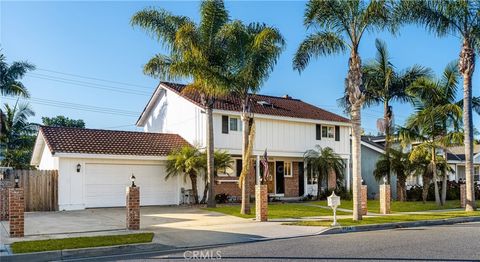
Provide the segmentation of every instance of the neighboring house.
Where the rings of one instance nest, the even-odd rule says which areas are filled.
[[[380,157],[385,154],[384,145],[385,147],[385,136],[362,136],[361,145],[361,162],[362,178],[364,182],[367,186],[368,198],[373,199],[379,199],[379,188],[380,184],[383,184],[383,181],[377,181],[375,178],[373,173],[376,167],[376,164]],[[391,183],[392,199],[396,199],[396,186],[397,180],[395,174],[391,174]]]
[[[206,116],[198,95],[181,93],[184,85],[163,82],[157,87],[138,120],[136,125],[144,128],[144,132],[128,132],[84,129],[84,133],[78,129],[57,129],[41,127],[31,163],[42,169],[59,169],[59,203],[66,209],[79,209],[87,207],[112,206],[123,205],[125,190],[130,175],[134,172],[140,187],[149,187],[142,190],[142,197],[148,197],[149,201],[141,199],[142,205],[179,204],[181,188],[190,188],[182,179],[164,181],[164,163],[168,150],[158,151],[159,145],[167,150],[186,143],[206,148]],[[282,97],[259,95],[251,95],[252,109],[256,123],[256,132],[253,153],[250,189],[253,194],[254,185],[263,171],[260,167],[260,160],[267,149],[271,175],[268,185],[269,194],[280,197],[297,197],[316,193],[315,178],[304,168],[303,157],[305,151],[319,145],[323,147],[330,147],[346,161],[346,167],[350,166],[350,123],[348,119],[288,96]],[[237,181],[242,165],[241,155],[242,141],[241,106],[239,98],[233,95],[217,99],[213,106],[213,121],[215,148],[229,152],[234,158],[233,168],[219,172],[215,180],[215,194],[225,193],[238,198],[241,194]],[[61,140],[68,152],[60,151],[48,142],[53,139]],[[350,181],[350,169],[346,168],[346,181]],[[138,140],[131,141],[123,136],[136,136]],[[78,174],[75,168],[78,163],[83,167]],[[199,193],[203,192],[203,183],[199,184]],[[71,143],[82,147],[71,149]],[[69,136],[64,135],[65,130],[69,132]],[[121,174],[120,180],[115,174]]]
[[[448,148],[447,153],[447,161],[453,171],[449,175],[449,180],[454,181],[465,180],[465,149],[463,146],[461,146]],[[480,180],[480,145],[474,145],[474,181],[479,182]]]

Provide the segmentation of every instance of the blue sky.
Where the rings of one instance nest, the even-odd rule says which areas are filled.
[[[188,16],[198,21],[199,3],[193,1],[127,2],[36,2],[0,1],[0,39],[1,47],[9,62],[19,60],[27,60],[37,66],[37,70],[27,75],[24,81],[32,95],[31,104],[37,115],[31,120],[39,123],[42,116],[64,115],[76,119],[83,119],[90,128],[137,130],[134,125],[138,116],[143,109],[158,81],[142,74],[142,66],[152,55],[163,51],[157,42],[140,29],[131,27],[129,23],[131,17],[135,12],[147,7],[163,8],[174,13]],[[335,102],[343,93],[348,57],[344,55],[325,57],[312,61],[309,67],[301,74],[293,70],[291,61],[295,50],[307,33],[302,24],[305,1],[267,1],[259,2],[234,1],[225,3],[231,18],[249,22],[263,22],[277,27],[285,37],[287,45],[275,69],[262,89],[261,93],[281,96],[287,94],[341,115],[342,111]],[[415,26],[406,26],[396,37],[386,32],[365,35],[360,50],[363,61],[374,58],[375,52],[374,42],[377,37],[386,41],[396,67],[402,69],[417,64],[429,67],[439,76],[447,64],[458,57],[460,42],[458,37],[438,38]],[[382,117],[382,107],[372,107],[363,111],[362,125],[367,133],[377,133],[375,120]],[[409,105],[393,104],[397,124],[401,124],[412,111]],[[480,96],[479,71],[478,67],[474,77],[474,96]],[[1,97],[2,102],[13,103],[12,98]],[[474,124],[479,128],[480,118],[475,115]],[[458,95],[463,95],[460,87]]]

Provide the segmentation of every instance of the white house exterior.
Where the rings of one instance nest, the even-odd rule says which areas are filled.
[[[194,145],[204,148],[206,139],[206,117],[198,97],[194,94],[186,95],[182,93],[183,85],[162,82],[155,91],[136,124],[144,128],[144,132],[133,132],[87,129],[40,127],[31,163],[41,169],[57,169],[59,174],[59,210],[71,210],[98,207],[125,206],[125,187],[129,185],[131,174],[135,175],[137,185],[141,187],[141,205],[169,205],[182,203],[184,197],[182,189],[189,189],[190,185],[180,177],[165,180],[166,155],[174,148],[186,144]],[[311,177],[310,172],[304,172],[303,154],[317,145],[333,148],[346,162],[347,181],[350,181],[350,123],[347,119],[291,97],[278,97],[258,95],[252,95],[252,109],[256,123],[256,133],[252,161],[254,165],[251,182],[251,190],[261,172],[259,161],[267,148],[272,180],[268,182],[270,194],[281,197],[298,197],[309,194],[316,194],[315,178]],[[213,111],[215,148],[229,152],[235,159],[233,167],[220,173],[215,181],[216,194],[225,193],[233,197],[239,197],[240,193],[237,181],[241,166],[241,129],[239,100],[233,96],[216,100]],[[199,194],[203,193],[202,179],[198,179]]]

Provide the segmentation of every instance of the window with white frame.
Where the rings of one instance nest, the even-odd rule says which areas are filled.
[[[334,138],[335,136],[335,128],[334,126],[330,126],[322,125],[322,138]]]
[[[284,177],[293,177],[293,171],[292,162],[284,162]]]
[[[241,124],[239,119],[234,117],[230,117],[229,120],[230,131],[239,131],[240,129],[239,127]]]

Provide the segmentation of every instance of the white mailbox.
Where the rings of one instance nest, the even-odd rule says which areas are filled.
[[[333,192],[332,193],[328,198],[327,196],[327,204],[332,208],[334,213],[333,216],[333,221],[332,226],[339,226],[338,222],[337,224],[336,211],[337,207],[340,206],[341,202],[340,201],[340,197],[338,196]]]

